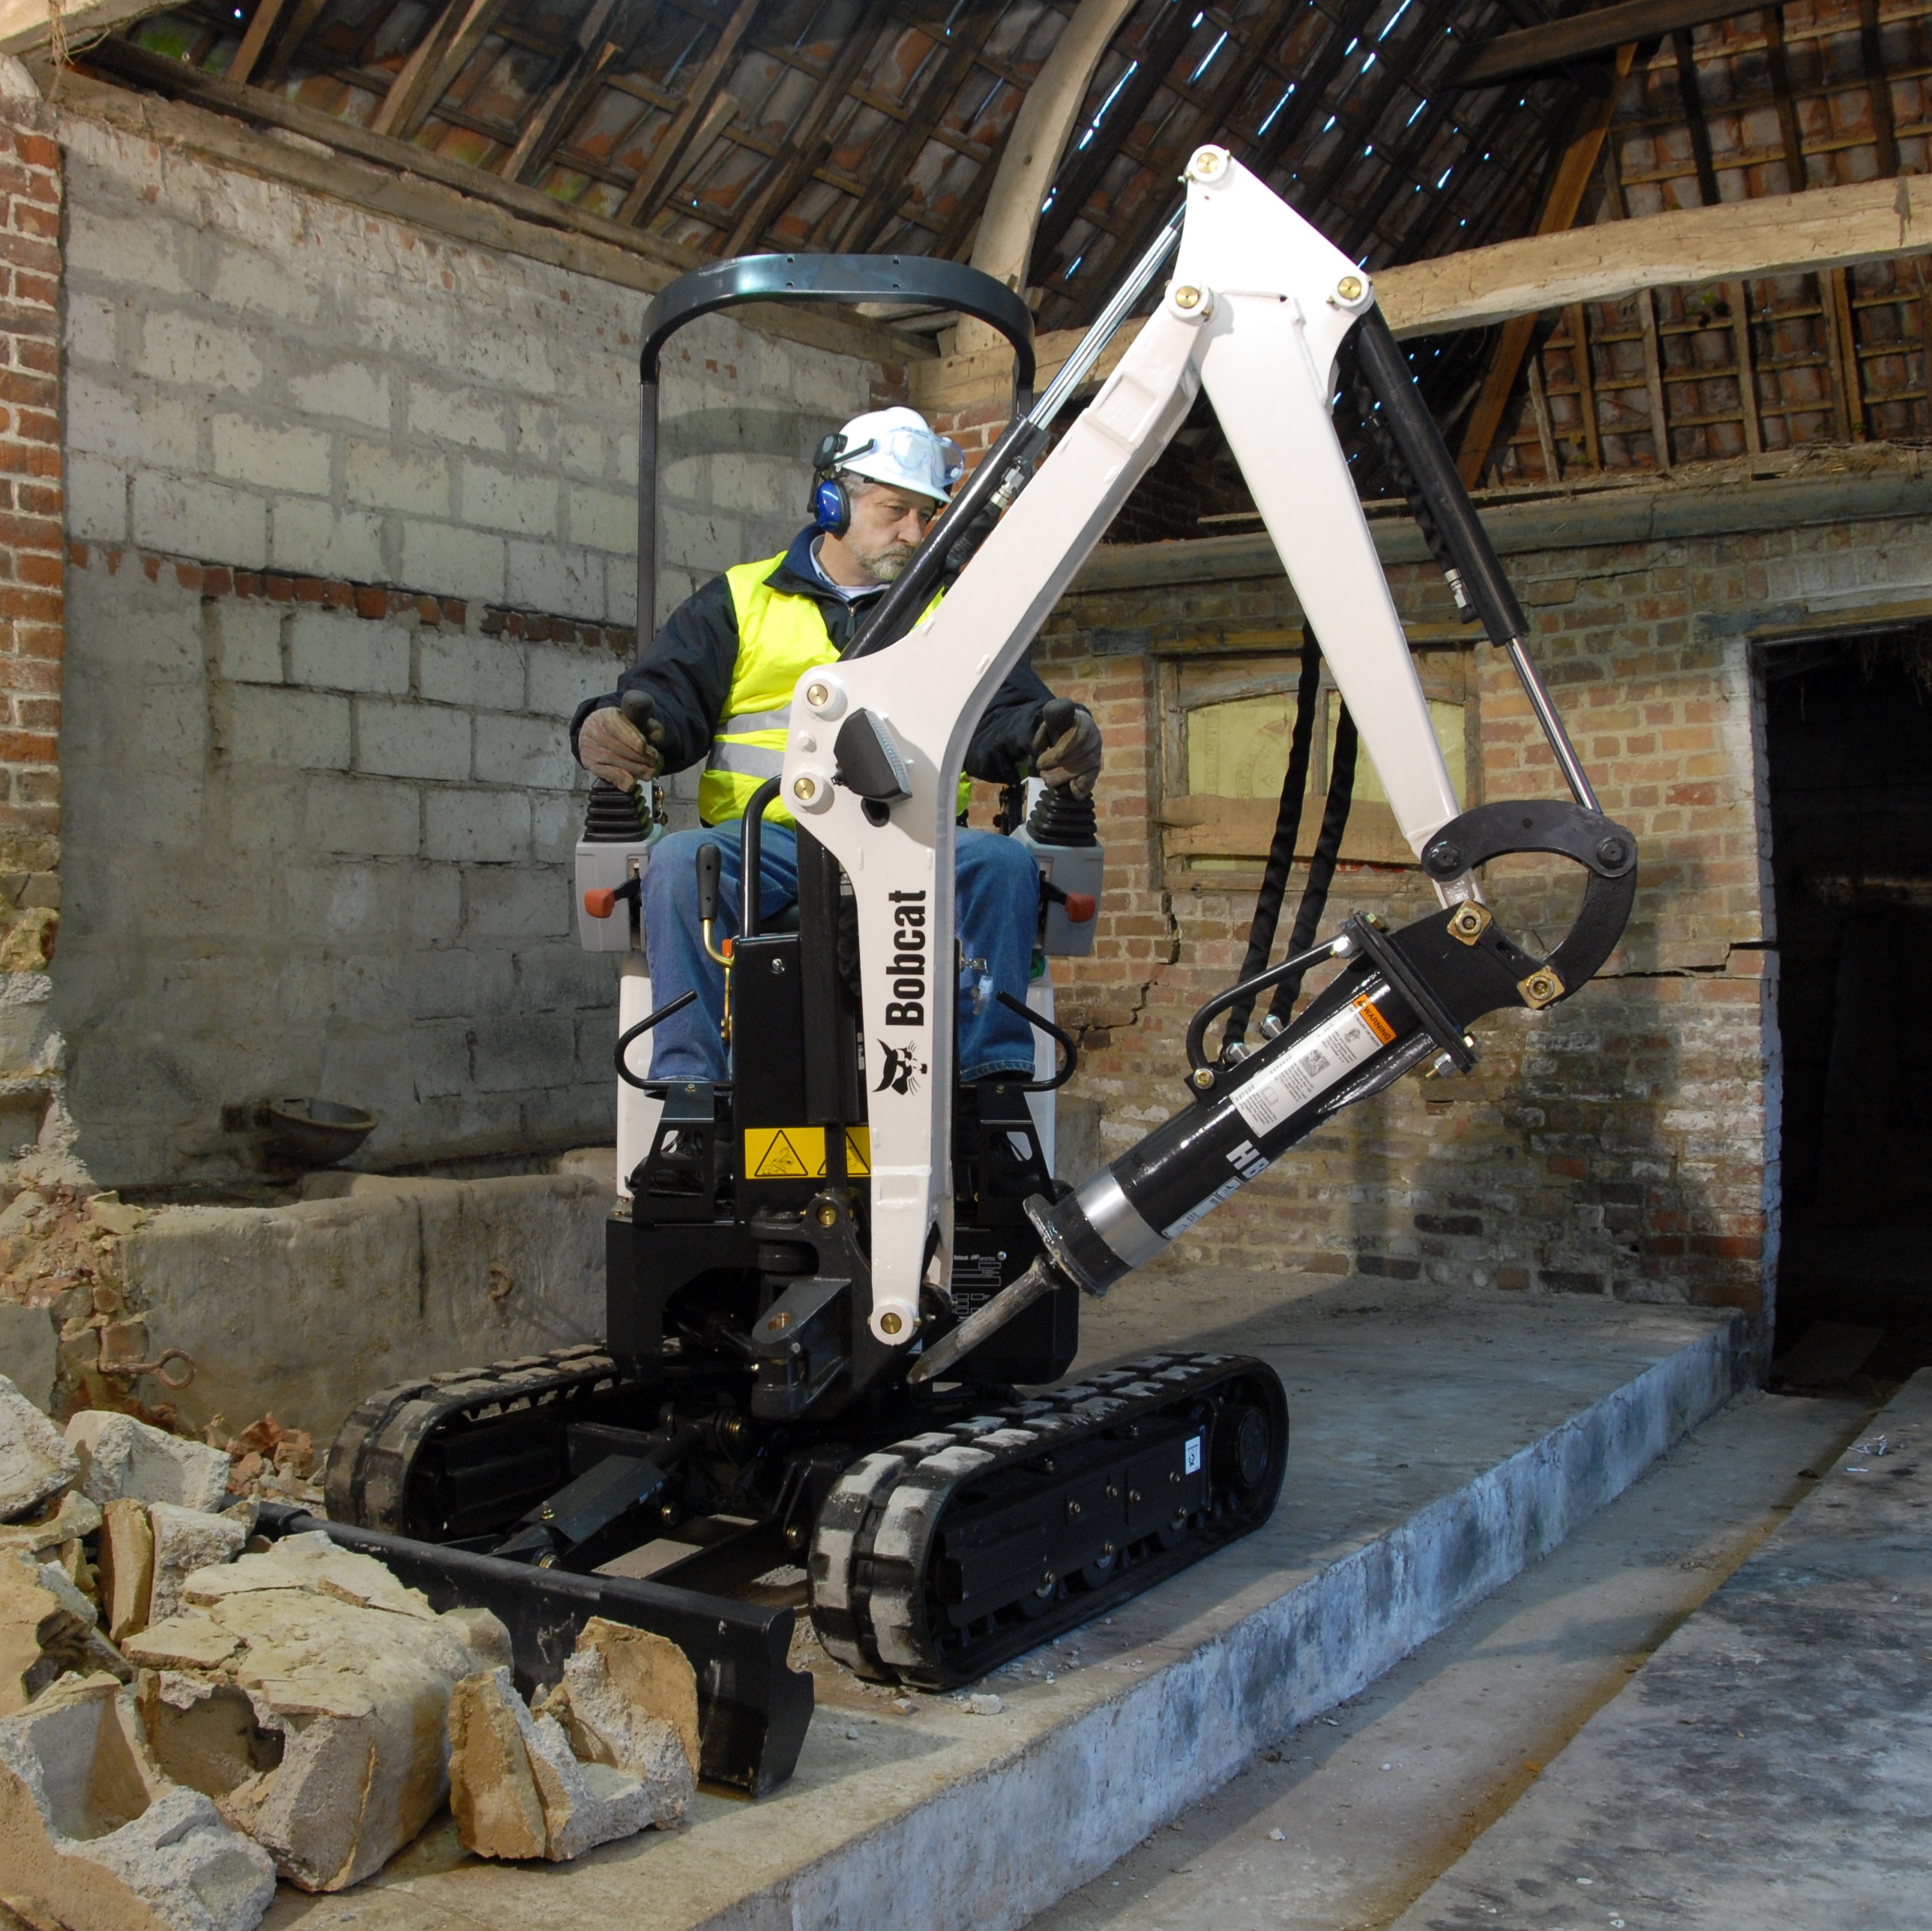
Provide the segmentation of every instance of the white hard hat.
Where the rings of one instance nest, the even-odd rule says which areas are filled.
[[[934,432],[915,410],[902,406],[862,413],[849,421],[836,437],[828,437],[820,448],[818,465],[821,473],[850,473],[944,503],[964,473],[964,457],[957,443]]]

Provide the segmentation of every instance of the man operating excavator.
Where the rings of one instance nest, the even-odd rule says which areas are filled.
[[[838,659],[880,591],[898,575],[964,472],[960,450],[909,408],[896,407],[858,416],[820,443],[815,464],[811,521],[781,555],[739,565],[706,584],[677,608],[610,695],[586,701],[572,720],[572,748],[586,770],[622,789],[704,760],[698,795],[703,830],[675,833],[660,845],[644,875],[640,907],[658,1008],[690,990],[697,999],[655,1029],[651,1074],[657,1078],[724,1080],[722,973],[706,953],[699,913],[696,854],[708,842],[721,851],[719,918],[714,939],[735,932],[743,812],[759,784],[780,774],[791,694],[802,674]],[[1031,1071],[1035,1053],[1029,1026],[994,995],[1024,1001],[1037,919],[1039,874],[1023,846],[994,833],[962,829],[956,845],[957,927],[964,961],[958,1033],[960,1076],[967,1081]],[[966,776],[1006,785],[1030,773],[1084,798],[1102,768],[1101,734],[1086,709],[1053,695],[1023,658],[991,699],[964,756]],[[791,815],[776,800],[765,809],[760,898],[766,916],[780,915],[797,897],[796,842]]]

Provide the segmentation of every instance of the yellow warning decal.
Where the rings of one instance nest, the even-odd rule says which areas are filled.
[[[824,1178],[826,1172],[826,1128],[811,1127],[747,1128],[744,1134],[744,1172],[747,1179],[756,1181]],[[870,1129],[864,1125],[845,1128],[846,1170],[848,1178],[870,1176]]]
[[[1385,1045],[1393,1042],[1396,1036],[1395,1030],[1370,998],[1364,994],[1351,1001],[1352,1009],[1382,1044]]]

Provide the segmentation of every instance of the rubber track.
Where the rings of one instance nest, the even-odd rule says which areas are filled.
[[[1137,1359],[994,1412],[906,1440],[856,1459],[832,1491],[820,1512],[808,1563],[814,1626],[826,1650],[861,1677],[929,1689],[952,1689],[1144,1590],[1260,1524],[1271,1510],[1281,1470],[1259,1506],[1240,1518],[1189,1527],[1171,1547],[1138,1544],[1110,1579],[1096,1587],[1063,1590],[1062,1599],[1041,1615],[1014,1621],[944,1658],[933,1653],[922,1628],[928,1563],[948,1507],[965,1483],[1038,1461],[1042,1450],[1161,1415],[1243,1375],[1279,1383],[1268,1365],[1251,1357],[1174,1353]]]
[[[599,1343],[581,1344],[397,1384],[364,1398],[344,1424],[329,1451],[323,1485],[330,1518],[394,1533],[407,1533],[405,1517],[408,1476],[422,1444],[457,1416],[485,1408],[497,1412],[536,1405],[580,1389],[615,1386],[621,1377],[617,1363]]]

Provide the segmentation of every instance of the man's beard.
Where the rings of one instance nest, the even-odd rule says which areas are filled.
[[[882,584],[892,583],[903,571],[913,554],[912,546],[896,543],[875,556],[861,557],[860,560],[874,580]]]

